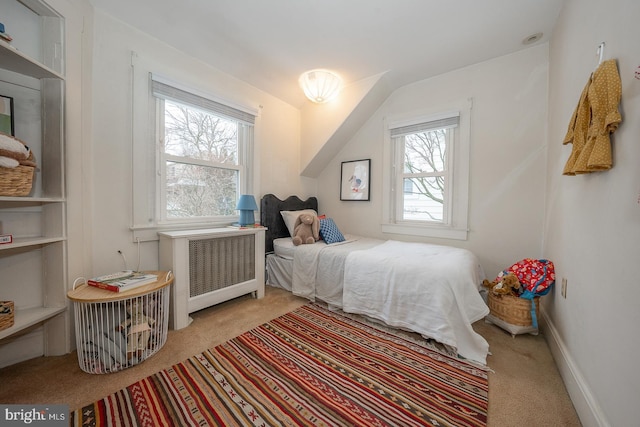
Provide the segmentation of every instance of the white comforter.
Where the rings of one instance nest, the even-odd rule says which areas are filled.
[[[321,241],[311,245],[299,245],[294,252],[292,282],[292,293],[299,296],[315,301],[317,299],[342,309],[343,288],[346,257],[352,252],[358,250],[366,250],[385,242],[380,240],[347,235],[345,242],[328,245]]]
[[[348,241],[338,245],[317,244],[300,246],[296,249],[293,264],[292,293],[313,300],[318,299],[341,308],[346,312],[361,314],[383,321],[388,325],[413,331],[456,349],[460,356],[485,365],[489,347],[485,339],[472,329],[471,324],[487,315],[489,310],[479,293],[479,287],[484,275],[477,259],[470,251],[446,246],[371,239],[348,236]]]
[[[357,251],[350,253],[346,260],[344,274],[343,311],[361,314],[381,320],[389,325],[411,330],[457,349],[458,355],[485,365],[488,351],[488,342],[473,330],[471,324],[490,313],[478,291],[483,275],[477,259],[470,251],[446,246],[392,241],[388,241],[367,251]]]

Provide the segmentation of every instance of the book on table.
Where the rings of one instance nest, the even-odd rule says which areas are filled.
[[[115,292],[122,292],[134,289],[141,286],[157,281],[157,275],[153,274],[129,270],[118,272],[93,278],[88,280],[87,285]]]

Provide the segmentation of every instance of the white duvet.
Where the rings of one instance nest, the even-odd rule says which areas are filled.
[[[313,301],[318,299],[351,313],[362,314],[382,321],[389,325],[413,331],[456,349],[460,356],[485,365],[489,347],[485,339],[472,329],[471,324],[487,315],[489,310],[479,293],[479,287],[484,275],[477,259],[473,253],[467,250],[439,245],[380,240],[351,236],[347,236],[347,241],[342,244],[326,245],[323,241],[312,245],[301,245],[296,248],[293,261],[292,293]]]
[[[479,292],[479,286],[483,277],[482,270],[474,254],[467,250],[439,245],[388,241],[365,251],[355,251],[349,254],[345,262],[343,293],[343,311],[361,314],[384,321],[388,325],[413,331],[455,348],[462,357],[485,364],[488,351],[488,344],[485,339],[474,331],[471,325],[490,313]]]

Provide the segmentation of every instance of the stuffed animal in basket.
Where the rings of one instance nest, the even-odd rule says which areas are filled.
[[[121,323],[116,329],[121,331],[126,329],[127,339],[127,358],[131,359],[134,354],[139,359],[147,347],[151,333],[151,326],[155,325],[155,320],[145,315],[143,311],[142,305],[138,298],[134,298],[126,303],[126,310],[129,315],[128,319]]]
[[[319,221],[316,215],[309,214],[300,214],[295,222],[294,229],[293,244],[297,246],[301,244],[312,244],[319,240]]]
[[[499,275],[492,283],[485,279],[483,282],[483,286],[489,288],[492,293],[498,295],[504,295],[508,294],[517,296],[521,287],[520,283],[517,277],[514,273],[508,273],[503,275]]]

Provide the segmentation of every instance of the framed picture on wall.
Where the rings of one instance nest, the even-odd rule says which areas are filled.
[[[362,160],[346,161],[341,164],[340,200],[349,201],[370,201],[370,159],[364,159]]]
[[[13,98],[1,95],[0,95],[0,132],[13,136],[15,135],[14,131],[14,127]]]

